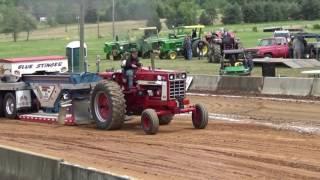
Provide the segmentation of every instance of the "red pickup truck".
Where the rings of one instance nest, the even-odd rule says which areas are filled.
[[[250,48],[245,51],[250,52],[251,52],[252,56],[252,57],[257,58],[269,57],[272,58],[289,58],[290,54],[290,50],[287,39],[283,37],[273,37],[271,38],[267,38],[261,39],[258,46],[254,48]]]

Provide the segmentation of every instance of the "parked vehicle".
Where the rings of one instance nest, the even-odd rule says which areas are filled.
[[[231,49],[229,50],[224,50],[223,54],[223,58],[221,59],[220,66],[219,74],[222,75],[241,76],[247,76],[251,75],[251,71],[253,70],[253,62],[251,56],[250,57],[246,55],[245,51],[242,49]]]
[[[169,39],[174,40],[175,46],[177,49],[181,50],[181,53],[184,53],[183,49],[184,49],[183,45],[185,40],[186,35],[191,36],[192,48],[192,52],[194,57],[198,57],[200,54],[199,44],[200,42],[203,44],[202,48],[202,52],[203,56],[206,56],[208,52],[209,48],[209,47],[208,43],[204,40],[202,39],[203,33],[203,29],[206,27],[203,25],[194,25],[190,26],[181,26],[174,28],[173,33],[169,34]]]
[[[270,38],[267,38],[261,39],[257,47],[247,49],[247,51],[250,51],[253,57],[256,58],[262,58],[266,57],[271,58],[289,58],[290,56],[289,50],[289,46],[287,38],[283,37],[274,37]]]
[[[249,51],[253,54],[253,57],[258,58],[262,58],[266,57],[273,58],[292,58],[293,56],[293,51],[291,48],[290,43],[286,37],[274,37],[270,38],[267,38],[261,39],[258,46],[254,48],[250,48],[246,50]],[[320,36],[319,34],[311,33],[294,33],[296,34],[291,34],[291,42],[292,42],[294,38],[298,38],[298,37],[302,38],[305,42],[305,45],[304,58],[310,59],[313,58],[320,59]]]
[[[221,62],[222,59],[224,54],[223,55],[223,50],[234,49],[239,49],[241,45],[240,39],[236,38],[236,37],[235,33],[231,32],[227,32],[228,34],[228,38],[226,39],[224,39],[224,32],[220,31],[217,31],[210,36],[206,36],[206,41],[207,41],[209,45],[208,58],[208,62],[211,63],[217,63]]]
[[[114,41],[106,42],[104,47],[104,51],[106,54],[106,59],[119,60],[124,59],[124,57],[126,53],[130,52],[130,49],[135,48],[139,51],[139,56],[145,58],[149,58],[150,56],[150,52],[154,50],[158,50],[160,45],[159,41],[158,30],[156,27],[143,27],[141,28],[135,28],[128,31],[128,38],[127,40],[119,41]],[[153,34],[153,35],[146,37],[145,34],[146,31],[151,32],[153,32],[148,34]]]

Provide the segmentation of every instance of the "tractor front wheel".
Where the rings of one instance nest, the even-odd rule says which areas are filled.
[[[170,124],[171,120],[172,122],[173,116],[174,115],[170,114],[168,115],[164,115],[159,117],[159,124],[162,125],[166,125]]]
[[[147,109],[143,111],[141,117],[141,123],[142,127],[146,134],[151,135],[156,134],[158,132],[159,128],[159,119],[155,111],[156,110],[151,109]]]
[[[206,127],[208,123],[208,113],[206,109],[203,105],[199,104],[197,104],[195,105],[195,109],[192,113],[192,120],[194,128],[198,129],[202,129],[206,128]]]
[[[168,53],[168,58],[171,60],[175,60],[177,57],[177,53],[174,51]]]
[[[92,115],[96,123],[97,128],[100,129],[113,130],[121,128],[124,122],[125,117],[126,107],[124,96],[118,84],[114,82],[110,81],[103,81],[95,86],[91,94],[91,100],[90,104],[91,110]]]

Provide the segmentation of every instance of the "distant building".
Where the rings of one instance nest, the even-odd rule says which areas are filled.
[[[47,22],[47,17],[40,17],[39,19],[40,23],[44,22],[43,23]]]

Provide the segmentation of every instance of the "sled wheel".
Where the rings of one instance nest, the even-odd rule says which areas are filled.
[[[6,95],[4,97],[3,103],[4,115],[5,117],[11,119],[15,119],[17,116],[16,99],[14,94],[12,93],[6,93]]]
[[[0,94],[0,117],[3,117],[4,115],[4,110],[3,105],[4,101],[3,100],[3,96],[4,95]]]

